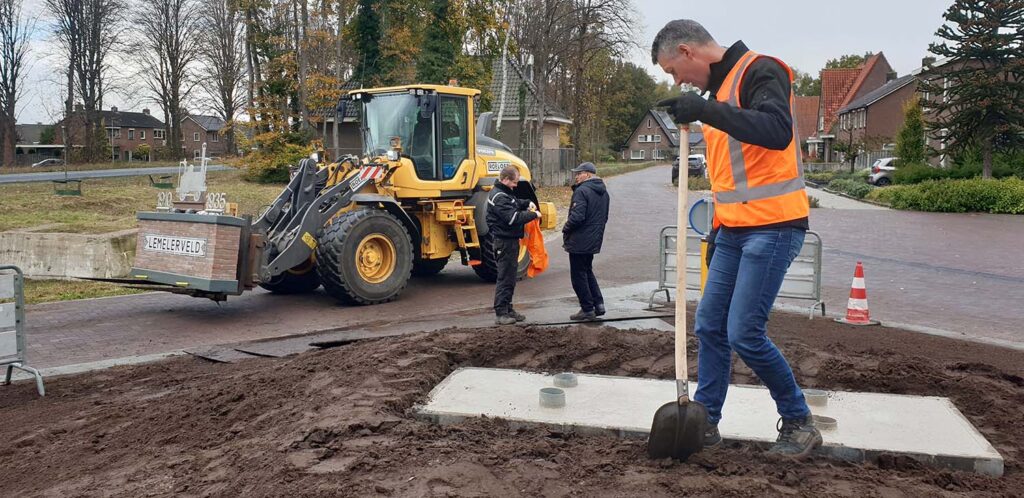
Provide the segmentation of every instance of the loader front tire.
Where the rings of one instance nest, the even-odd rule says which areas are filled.
[[[489,234],[480,238],[480,249],[474,252],[476,257],[481,263],[472,267],[478,276],[486,282],[496,282],[497,278],[497,264],[494,249],[494,238]],[[528,269],[531,261],[530,255],[525,246],[521,244],[517,272],[517,281],[526,278]]]
[[[346,304],[376,304],[394,300],[406,286],[411,274],[413,257],[411,236],[401,222],[388,212],[377,209],[361,209],[342,214],[322,230],[318,238],[317,254],[317,272],[327,294]]]
[[[269,281],[259,283],[260,287],[277,294],[299,294],[308,293],[313,291],[320,287],[321,283],[315,268],[315,263],[312,259],[299,266],[286,271],[279,275],[274,277]]]

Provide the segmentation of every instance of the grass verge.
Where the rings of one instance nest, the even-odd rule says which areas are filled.
[[[152,188],[147,177],[127,177],[121,178],[86,180],[82,183],[83,196],[75,197],[54,195],[53,185],[47,182],[0,185],[0,231],[29,228],[47,224],[60,224],[47,229],[52,232],[79,233],[104,233],[136,227],[135,212],[155,209],[158,189]],[[279,185],[266,185],[243,181],[240,170],[208,173],[208,189],[212,192],[224,192],[229,202],[238,202],[241,214],[255,214],[277,196],[283,187]]]
[[[99,282],[72,280],[47,280],[25,279],[25,304],[36,304],[48,302],[73,300],[134,294],[145,292],[137,289],[130,289],[112,284]]]

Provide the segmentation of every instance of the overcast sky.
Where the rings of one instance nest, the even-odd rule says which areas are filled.
[[[660,68],[651,65],[650,48],[656,33],[670,20],[688,18],[700,22],[720,44],[727,46],[742,39],[751,50],[780,58],[801,71],[817,74],[827,60],[846,54],[883,53],[892,66],[901,76],[919,67],[922,58],[926,56],[929,42],[936,41],[934,34],[943,23],[942,15],[953,1],[947,0],[778,0],[766,1],[744,0],[634,0],[643,26],[639,27],[641,47],[633,58],[634,63],[648,68],[657,78],[669,81]]]
[[[690,18],[701,22],[720,43],[727,46],[741,38],[752,50],[781,58],[795,68],[816,74],[828,59],[842,55],[881,51],[899,74],[903,75],[919,67],[921,59],[927,55],[928,44],[935,40],[934,33],[943,22],[942,15],[952,1],[948,0],[857,0],[840,2],[832,0],[634,0],[639,17],[637,29],[639,49],[635,50],[632,60],[660,80],[669,79],[649,59],[650,46],[658,30],[670,19]],[[18,123],[52,122],[61,114],[60,87],[54,82],[60,77],[53,70],[59,63],[54,50],[46,38],[46,23],[40,21],[41,30],[32,48],[35,62],[28,76],[28,91],[19,109]],[[123,110],[157,109],[153,103],[146,102],[135,93],[106,95],[104,106],[116,105]],[[42,0],[24,0],[27,11],[36,12],[41,8]]]

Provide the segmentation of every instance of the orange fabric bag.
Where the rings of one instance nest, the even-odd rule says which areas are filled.
[[[543,234],[540,228],[540,220],[536,219],[524,225],[526,237],[521,240],[521,244],[525,244],[530,255],[531,259],[530,265],[527,270],[527,276],[532,278],[548,269],[548,255],[546,251]]]

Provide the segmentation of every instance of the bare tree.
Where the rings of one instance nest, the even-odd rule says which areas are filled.
[[[206,92],[210,97],[210,106],[219,117],[227,123],[225,139],[229,154],[237,154],[234,137],[235,131],[234,123],[238,115],[247,105],[243,96],[246,74],[246,65],[244,25],[242,16],[233,0],[207,0],[204,6],[202,28],[203,34],[200,47],[200,57],[203,67],[203,85]]]
[[[516,0],[521,3],[516,12],[517,19],[512,22],[513,35],[520,50],[520,57],[526,62],[527,77],[531,79],[536,90],[537,108],[537,116],[530,116],[532,126],[528,133],[529,138],[525,137],[520,142],[528,147],[536,148],[535,156],[531,162],[538,163],[542,162],[542,141],[543,125],[550,107],[549,83],[553,74],[561,69],[572,49],[572,44],[567,42],[571,39],[574,27],[572,21],[575,16],[574,0]]]
[[[104,94],[104,87],[109,69],[109,58],[120,42],[120,26],[123,20],[124,5],[121,0],[46,0],[47,9],[55,24],[55,34],[67,57],[68,98],[65,104],[65,123],[68,133],[60,138],[67,145],[75,141],[83,145],[79,159],[84,161],[99,160],[106,158],[106,141],[100,113]],[[80,113],[75,112],[76,95],[80,97],[82,109]]]
[[[195,0],[152,0],[141,4],[133,18],[136,29],[133,53],[139,62],[143,81],[150,95],[160,106],[163,112],[167,129],[166,139],[168,152],[177,158],[182,154],[181,122],[187,116],[183,105],[198,82],[193,73],[193,67],[199,55],[201,19],[199,5]]]
[[[584,131],[593,128],[600,106],[594,92],[601,87],[605,76],[602,70],[593,68],[596,62],[624,57],[636,44],[635,11],[631,0],[512,0],[516,5],[513,11],[511,33],[521,61],[533,61],[526,64],[537,97],[537,116],[530,116],[529,147],[540,148],[544,120],[555,103],[569,112],[574,122],[571,133],[571,142],[578,147],[582,144]]]
[[[599,56],[619,58],[627,55],[628,50],[637,46],[633,20],[635,16],[630,0],[576,0],[573,19],[574,36],[571,60],[572,70],[566,73],[571,75],[567,98],[568,107],[575,124],[572,128],[571,141],[579,149],[583,143],[581,139],[585,124],[591,124],[595,121],[590,114],[592,102],[586,101],[594,82],[588,81],[587,70]]]
[[[23,85],[26,74],[26,58],[29,49],[28,42],[34,30],[34,22],[23,18],[20,0],[0,0],[0,146],[2,150],[3,166],[9,167],[14,166],[16,137],[16,106],[25,89]]]

